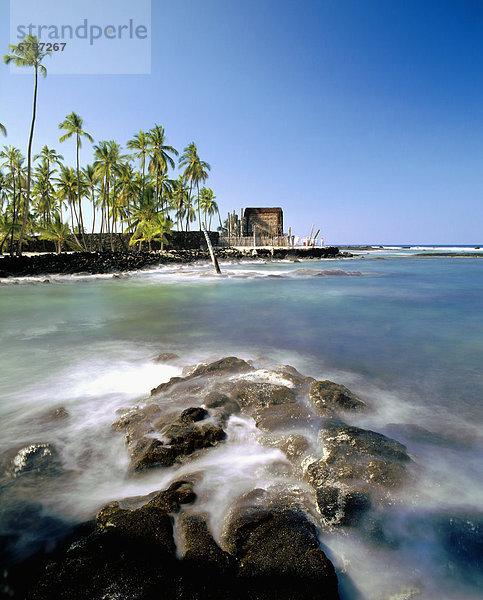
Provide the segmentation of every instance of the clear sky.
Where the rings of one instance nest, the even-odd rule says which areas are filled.
[[[207,185],[213,188],[222,213],[248,206],[282,206],[286,225],[299,235],[308,235],[312,224],[321,229],[326,243],[476,244],[483,241],[483,1],[474,0],[153,0],[151,19],[152,49],[150,74],[84,75],[49,75],[40,84],[34,152],[47,143],[75,164],[74,142],[59,143],[58,123],[73,110],[83,117],[86,130],[97,140],[114,139],[124,145],[134,133],[158,123],[165,127],[168,143],[180,150],[195,140],[201,157],[213,166]],[[26,150],[31,109],[33,77],[12,75],[7,66],[0,66],[0,121],[8,128],[8,137],[0,140]],[[0,38],[3,55],[10,41],[8,0],[0,0]],[[93,161],[90,145],[82,147],[81,163]]]

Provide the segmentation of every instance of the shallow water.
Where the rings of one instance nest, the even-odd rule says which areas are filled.
[[[368,403],[372,410],[352,418],[350,423],[385,433],[406,444],[414,462],[414,482],[398,494],[397,502],[385,512],[384,538],[370,539],[352,530],[325,532],[322,541],[336,566],[346,599],[413,598],[477,599],[481,564],[481,483],[482,436],[480,432],[483,391],[483,310],[483,261],[478,258],[421,258],[399,248],[365,252],[363,258],[293,262],[222,264],[223,277],[215,277],[210,265],[168,266],[122,276],[52,276],[48,278],[4,280],[0,286],[0,451],[34,442],[52,442],[72,475],[54,487],[47,485],[34,491],[46,515],[73,521],[89,518],[107,501],[160,490],[181,474],[184,467],[157,471],[136,479],[127,478],[128,457],[122,435],[110,429],[120,410],[141,401],[155,385],[181,373],[182,366],[231,354],[256,361],[258,367],[289,363],[307,375],[344,383]],[[197,491],[215,535],[220,539],[223,517],[232,498],[254,487],[266,487],[280,481],[296,486],[284,473],[284,454],[258,444],[256,428],[247,416],[230,420],[227,442],[197,458],[195,467],[201,474]],[[41,418],[47,410],[64,405],[70,418],[55,423]],[[162,352],[176,352],[183,359],[174,365],[154,363],[151,358]]]

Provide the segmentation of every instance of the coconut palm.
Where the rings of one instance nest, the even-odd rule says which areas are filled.
[[[145,169],[146,157],[149,153],[150,143],[149,137],[144,131],[140,130],[138,134],[135,134],[133,138],[127,142],[127,148],[133,150],[137,150],[131,156],[140,160],[141,164],[142,172],[142,188],[140,192],[140,199],[142,199],[144,193],[146,177],[145,176]]]
[[[78,244],[71,241],[72,233],[68,224],[62,222],[59,215],[56,215],[53,220],[48,226],[41,228],[41,233],[40,238],[54,241],[56,245],[56,250],[57,254],[61,254],[63,244],[66,243],[71,249],[78,250],[82,250],[82,247]]]
[[[175,169],[175,163],[170,154],[178,155],[177,150],[171,146],[165,144],[165,132],[163,127],[159,125],[155,125],[148,133],[149,152],[150,156],[149,169],[154,176],[155,180],[155,197],[157,204],[161,200],[161,208],[163,208],[162,194],[162,190],[160,186],[160,180],[162,176],[167,174],[169,167]]]
[[[143,219],[138,225],[129,243],[130,245],[134,245],[135,243],[144,241],[148,242],[148,247],[151,252],[152,249],[152,245],[151,247],[152,240],[156,239],[161,242],[161,250],[162,250],[165,242],[167,241],[165,235],[172,228],[172,221],[167,218],[159,212],[150,219]]]
[[[33,139],[36,114],[38,81],[38,76],[39,72],[44,78],[48,73],[42,61],[49,52],[43,52],[40,48],[38,40],[35,36],[27,35],[23,41],[17,45],[10,44],[9,47],[10,54],[6,54],[3,58],[6,65],[12,63],[19,67],[33,67],[34,71],[34,84],[33,107],[28,145],[27,184],[25,206],[21,231],[18,243],[18,255],[21,256],[22,252],[22,243],[25,231],[29,209],[30,199],[32,157],[32,143]]]
[[[180,228],[180,223],[182,229],[182,220],[183,222],[182,209],[186,202],[188,194],[188,189],[182,175],[179,175],[178,180],[173,181],[171,195],[173,207],[176,211],[177,227],[179,232]]]
[[[19,210],[19,207],[21,199],[22,181],[21,177],[24,158],[21,153],[20,150],[11,145],[5,147],[0,153],[0,159],[4,159],[4,162],[0,164],[1,167],[7,167],[10,171],[8,179],[13,192],[12,197],[12,225],[10,247],[10,255],[13,256],[14,250],[14,231]],[[18,204],[17,201],[17,183],[20,189],[20,193],[18,195]],[[19,239],[18,235],[15,239]]]
[[[75,232],[75,222],[80,225],[76,209],[76,205],[75,201],[77,196],[78,188],[78,184],[75,170],[70,167],[66,167],[62,165],[60,171],[59,177],[55,179],[56,183],[57,193],[60,203],[67,201],[69,205],[71,212],[72,230],[76,244],[81,246]]]
[[[206,162],[200,160],[195,142],[191,142],[184,150],[183,154],[180,159],[179,164],[180,168],[185,167],[183,174],[184,179],[190,182],[190,196],[193,186],[197,186],[198,196],[198,210],[199,226],[201,231],[201,218],[199,202],[199,184],[205,182],[208,177],[208,173],[211,169],[210,165]]]
[[[5,127],[1,122],[0,124],[0,133],[2,133],[6,138],[7,134],[7,131]]]
[[[51,181],[52,176],[56,170],[49,170],[49,163],[45,160],[34,170],[35,178],[33,188],[33,194],[36,199],[37,214],[42,216],[43,226],[45,226],[52,221],[53,202],[55,199],[55,191]]]
[[[192,194],[188,191],[187,192],[184,201],[179,210],[177,211],[176,218],[182,222],[186,219],[186,231],[190,230],[189,224],[196,220],[196,212],[194,206],[194,198]]]
[[[112,235],[114,226],[114,222],[110,224],[110,217],[115,218],[117,213],[114,210],[109,213],[111,187],[118,169],[120,161],[127,157],[120,155],[120,145],[112,140],[110,141],[101,141],[98,145],[94,146],[95,158],[94,167],[96,176],[101,180],[102,188],[102,199],[101,212],[102,216],[101,223],[101,234],[102,236],[104,222],[107,224],[107,230],[110,236],[111,251],[113,251],[113,239]]]
[[[117,169],[117,179],[114,188],[115,203],[117,212],[121,217],[121,222],[123,224],[128,214],[129,214],[130,208],[139,197],[142,187],[140,179],[129,162],[121,162]]]
[[[84,227],[82,209],[80,187],[79,151],[81,147],[81,137],[86,137],[92,144],[94,140],[90,134],[83,130],[83,120],[79,115],[73,112],[71,114],[67,115],[64,121],[59,124],[59,129],[64,129],[68,131],[58,141],[63,142],[71,137],[75,134],[76,140],[76,157],[77,179],[77,200],[79,208],[79,224],[82,229],[82,239],[85,250],[86,248],[84,234]]]
[[[211,188],[203,187],[200,192],[200,207],[204,214],[204,223],[208,230],[211,230],[211,226],[212,216],[219,213],[217,204],[214,200],[215,196]],[[207,214],[210,217],[208,225],[206,220]]]
[[[93,213],[92,234],[94,233],[96,217],[96,198],[95,198],[98,187],[99,179],[96,173],[94,166],[89,164],[84,168],[82,170],[82,179],[87,191],[89,191],[91,200]]]

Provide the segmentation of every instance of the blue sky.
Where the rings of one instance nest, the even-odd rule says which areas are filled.
[[[312,224],[321,229],[326,243],[476,244],[482,241],[483,191],[483,3],[479,0],[202,0],[153,1],[151,20],[152,34],[151,75],[49,75],[40,84],[34,152],[45,144],[53,146],[74,164],[74,143],[59,144],[58,123],[73,110],[79,113],[95,140],[115,139],[123,144],[136,132],[162,123],[169,143],[181,151],[190,141],[196,141],[201,158],[213,166],[208,183],[214,191],[222,213],[248,206],[282,206],[287,226],[300,235],[308,235]],[[9,136],[0,141],[26,149],[31,108],[32,76],[11,75],[7,66],[0,67],[0,120],[8,129]],[[0,0],[0,37],[5,53],[9,42],[9,1]],[[90,145],[82,147],[82,163],[92,161]]]

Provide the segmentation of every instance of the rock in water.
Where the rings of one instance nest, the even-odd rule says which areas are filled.
[[[328,380],[315,381],[310,388],[309,396],[312,403],[317,410],[322,416],[326,416],[338,410],[349,411],[354,411],[363,410],[367,405],[359,399],[346,387]]]
[[[54,445],[49,443],[33,443],[23,447],[5,452],[0,459],[2,470],[6,475],[16,478],[24,475],[31,474],[47,477],[53,477],[57,476],[63,472],[63,470],[59,455]]]
[[[340,422],[327,423],[321,434],[323,445],[324,458],[320,459],[309,456],[304,459],[303,466],[306,480],[315,488],[318,507],[326,523],[337,525],[347,525],[356,526],[360,524],[365,514],[376,504],[382,501],[391,489],[400,486],[407,478],[406,464],[411,460],[405,446],[394,440],[376,432],[346,425]]]
[[[131,458],[131,471],[142,471],[156,467],[169,467],[182,457],[188,456],[199,450],[215,446],[226,437],[224,430],[220,427],[212,423],[202,423],[209,415],[208,411],[201,407],[191,407],[183,411],[173,420],[167,422],[162,419],[163,411],[156,405],[152,404],[147,407],[130,411],[119,419],[113,426],[117,429],[126,430],[126,440]]]
[[[321,549],[316,528],[301,511],[276,506],[266,507],[246,507],[242,505],[239,510],[233,511],[225,525],[224,537],[230,553],[238,559],[238,574],[247,591],[246,597],[289,600],[296,598],[302,600],[316,599],[335,600],[339,598],[337,577],[332,564]]]
[[[207,375],[214,375],[244,373],[244,372],[253,371],[254,369],[248,362],[236,357],[226,357],[212,363],[206,364],[202,363],[196,366],[183,371],[183,375],[187,378],[197,377]]]
[[[165,362],[169,362],[180,358],[179,355],[178,355],[174,353],[166,352],[158,355],[154,360],[156,362],[160,362],[164,363]]]

